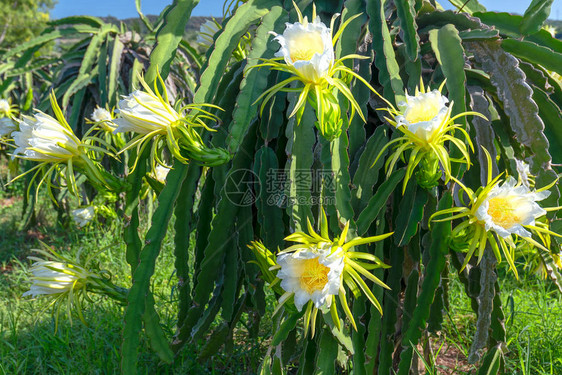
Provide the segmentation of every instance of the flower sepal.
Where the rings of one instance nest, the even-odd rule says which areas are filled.
[[[85,134],[82,140],[77,137],[66,120],[53,92],[50,95],[51,105],[55,118],[39,111],[33,117],[25,116],[20,123],[19,130],[12,133],[16,148],[11,156],[38,162],[36,166],[14,178],[12,182],[30,173],[34,173],[31,181],[37,181],[36,192],[45,183],[48,187],[48,192],[54,202],[57,202],[52,191],[54,176],[59,177],[70,193],[76,197],[81,197],[76,180],[75,172],[80,172],[87,176],[95,187],[103,188],[108,180],[113,189],[118,189],[118,179],[108,174],[97,161],[91,159],[91,155],[97,152],[105,154],[112,155],[111,151],[95,145],[99,138],[89,136],[91,131]],[[30,183],[30,187],[34,184]]]
[[[332,239],[328,235],[328,220],[322,208],[320,222],[320,235],[315,231],[309,220],[307,221],[308,233],[296,232],[287,236],[285,240],[297,243],[281,251],[275,255],[259,242],[253,242],[251,247],[256,255],[258,265],[262,271],[262,276],[280,297],[274,315],[286,304],[294,305],[298,311],[304,310],[305,330],[315,327],[315,320],[319,310],[325,313],[329,311],[335,323],[339,325],[338,309],[336,305],[340,305],[352,326],[356,329],[356,324],[348,304],[349,290],[355,298],[362,294],[382,313],[382,307],[365,281],[364,278],[386,289],[387,285],[369,271],[378,268],[388,268],[385,264],[373,254],[356,251],[355,247],[383,240],[393,234],[391,233],[366,238],[356,237],[347,241],[350,224],[349,220],[339,235]]]
[[[325,139],[332,141],[340,137],[343,126],[342,112],[336,97],[328,90],[324,90],[324,94],[310,99],[311,104],[316,108],[317,116],[318,119],[315,123],[315,125]],[[320,106],[318,104],[320,100]]]
[[[431,153],[425,154],[420,163],[418,171],[416,173],[416,179],[419,186],[427,190],[431,189],[439,184],[439,180],[442,178],[443,174],[440,168],[439,161],[435,154]]]
[[[261,273],[261,277],[272,289],[276,295],[280,297],[285,294],[285,290],[281,287],[279,278],[277,278],[277,274],[280,268],[278,264],[276,255],[268,249],[265,246],[261,241],[252,241],[248,247],[253,253],[255,257],[255,260],[249,262],[256,264],[259,268]],[[279,303],[274,312],[274,316],[283,309],[280,308],[283,307],[289,314],[298,314],[300,313],[294,304],[293,296],[288,296],[283,303]]]
[[[309,103],[315,111],[318,120],[316,125],[320,132],[326,139],[331,141],[340,136],[343,124],[342,116],[347,116],[341,109],[336,97],[340,94],[348,102],[349,112],[348,123],[352,120],[356,112],[365,123],[366,121],[362,111],[349,86],[353,80],[358,80],[376,94],[380,96],[368,82],[344,63],[348,59],[365,59],[369,57],[353,54],[335,59],[334,47],[347,26],[361,14],[356,14],[343,22],[336,33],[332,35],[335,21],[339,14],[333,15],[329,29],[316,14],[316,8],[314,4],[311,21],[304,17],[297,5],[293,3],[298,16],[298,22],[292,23],[287,23],[283,35],[271,31],[280,46],[275,58],[264,59],[258,64],[253,65],[248,69],[267,67],[273,70],[290,73],[290,77],[267,89],[263,94],[259,96],[255,103],[262,101],[260,108],[261,115],[267,103],[279,92],[290,92],[299,95],[289,117],[296,116],[296,123],[300,124],[305,106]]]
[[[430,217],[430,223],[463,219],[452,231],[451,238],[459,237],[462,241],[463,235],[468,241],[468,249],[461,270],[464,269],[474,254],[478,256],[478,264],[487,248],[491,248],[499,263],[503,254],[516,277],[518,276],[514,261],[514,249],[523,244],[551,253],[551,236],[562,237],[550,229],[546,215],[548,211],[558,211],[562,207],[553,207],[543,208],[537,203],[550,195],[549,189],[556,183],[557,179],[550,184],[540,189],[535,190],[523,184],[524,178],[520,177],[518,181],[510,176],[502,180],[503,173],[492,179],[492,161],[489,152],[483,148],[488,163],[487,182],[485,186],[480,187],[474,191],[466,186],[454,177],[451,178],[464,192],[469,197],[465,207],[455,207],[437,212]]]
[[[227,150],[219,147],[212,148],[205,145],[199,134],[193,129],[183,127],[178,129],[181,134],[178,144],[180,149],[179,152],[186,160],[191,160],[201,165],[211,167],[221,165],[231,160],[232,156]]]
[[[407,161],[407,170],[403,183],[402,193],[404,194],[408,181],[417,167],[421,170],[418,181],[422,183],[424,188],[430,188],[437,185],[442,173],[446,184],[451,178],[451,162],[465,164],[468,170],[471,164],[469,150],[474,151],[473,145],[469,135],[462,125],[454,123],[459,117],[474,116],[485,117],[481,114],[476,112],[465,112],[452,116],[453,102],[449,103],[449,99],[440,93],[446,81],[444,81],[438,90],[431,90],[421,82],[413,96],[406,94],[406,101],[399,104],[398,109],[388,102],[389,108],[381,108],[391,116],[384,118],[403,135],[396,137],[384,146],[372,165],[374,166],[381,156],[392,146],[393,151],[384,166],[389,177],[399,160]],[[452,146],[456,148],[461,157],[451,158]],[[405,156],[408,151],[410,156]],[[457,137],[460,132],[461,137]]]
[[[188,104],[181,107],[181,103],[176,103],[175,107],[171,105],[163,78],[159,74],[153,91],[141,76],[139,79],[145,91],[137,90],[119,102],[118,108],[121,117],[113,121],[118,126],[114,133],[133,131],[138,134],[118,153],[122,153],[135,146],[137,150],[137,157],[133,165],[132,170],[136,168],[139,157],[152,139],[153,144],[150,150],[150,165],[162,164],[162,148],[167,146],[170,153],[181,162],[185,164],[192,160],[207,166],[216,166],[229,161],[231,157],[227,150],[211,148],[205,145],[197,128],[203,128],[208,131],[216,131],[207,125],[206,121],[218,122],[219,118],[209,110],[222,110],[213,104]]]
[[[4,117],[9,118],[13,120],[19,115],[19,109],[17,105],[15,104],[11,104],[11,103],[10,99],[0,99],[0,118]]]
[[[32,274],[30,290],[24,293],[23,297],[30,296],[34,298],[39,297],[50,299],[50,304],[53,308],[55,315],[55,331],[58,324],[58,317],[62,307],[66,312],[72,325],[72,312],[76,313],[80,320],[87,325],[82,313],[84,301],[92,301],[88,293],[93,293],[107,296],[125,305],[128,290],[113,284],[109,272],[95,269],[89,265],[93,259],[93,255],[89,256],[83,264],[77,255],[76,260],[58,253],[43,244],[44,250],[33,250],[42,257],[29,256],[34,262],[30,269]]]

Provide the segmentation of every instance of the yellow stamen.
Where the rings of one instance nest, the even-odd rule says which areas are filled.
[[[322,54],[324,49],[323,42],[320,34],[307,32],[308,33],[303,33],[297,36],[289,42],[288,48],[289,50],[290,58],[293,63],[297,61],[307,61],[311,60],[315,53]]]
[[[406,120],[411,124],[428,121],[430,121],[434,118],[439,114],[440,108],[437,101],[424,101],[422,106],[417,106],[409,110],[405,115]]]
[[[330,268],[318,262],[318,258],[313,258],[311,259],[307,259],[303,261],[303,271],[300,277],[300,285],[303,290],[310,294],[316,291],[321,291],[325,286],[328,282],[328,275]]]
[[[491,216],[494,223],[506,229],[508,229],[521,222],[521,218],[516,213],[517,208],[514,200],[509,197],[494,197],[487,202],[489,203],[488,214]]]

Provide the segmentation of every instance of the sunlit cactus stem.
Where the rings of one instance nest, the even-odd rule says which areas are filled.
[[[205,21],[201,26],[197,34],[196,42],[206,50],[210,48],[214,42],[215,35],[222,30],[222,25],[214,18]],[[232,57],[237,61],[242,61],[247,58],[248,51],[251,47],[251,42],[252,40],[251,35],[248,31],[240,40],[232,53]],[[223,15],[223,19],[229,17],[229,9],[225,9],[226,13]]]

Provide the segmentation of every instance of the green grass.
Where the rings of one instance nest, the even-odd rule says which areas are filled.
[[[55,320],[50,310],[45,310],[45,299],[31,300],[20,296],[28,289],[27,272],[31,248],[39,248],[39,240],[66,254],[100,252],[96,260],[101,268],[112,272],[112,282],[125,287],[130,287],[129,267],[124,258],[125,249],[121,240],[122,226],[96,224],[84,230],[62,227],[56,223],[56,214],[51,203],[45,200],[39,205],[38,225],[25,233],[18,230],[23,200],[0,192],[0,317],[0,374],[119,374],[119,355],[124,307],[106,298],[93,296],[95,303],[87,305],[85,313],[86,326],[75,318],[72,325],[64,314],[60,317],[58,330],[55,334]],[[507,333],[506,374],[562,374],[562,296],[550,281],[522,271],[519,281],[501,267],[499,271]],[[196,354],[205,342],[205,338],[186,347],[171,365],[162,364],[146,343],[142,343],[139,356],[140,372],[144,374],[255,374],[267,347],[267,339],[271,334],[271,324],[268,317],[263,317],[259,339],[251,338],[244,324],[250,318],[243,316],[242,322],[235,331],[231,342],[232,352],[219,354],[206,361],[198,361]],[[475,374],[476,366],[468,364],[466,358],[474,335],[475,317],[461,283],[453,271],[450,283],[450,311],[445,315],[444,328],[437,338],[432,339],[438,374]],[[175,329],[177,311],[172,236],[169,232],[158,261],[152,285],[161,322],[170,341]],[[268,315],[273,307],[274,297],[269,295]]]
[[[73,256],[79,251],[85,254],[100,252],[96,259],[100,268],[110,271],[115,284],[130,288],[129,267],[125,260],[125,248],[121,239],[122,227],[118,225],[102,225],[98,223],[83,230],[75,228],[62,228],[56,224],[56,214],[49,201],[42,202],[38,217],[38,225],[33,230],[22,232],[17,231],[21,213],[22,200],[8,196],[4,193],[0,197],[0,285],[0,374],[118,374],[119,369],[122,321],[124,307],[104,297],[91,295],[95,303],[86,304],[84,315],[87,327],[74,317],[72,325],[64,313],[60,315],[58,329],[55,334],[55,320],[50,309],[45,310],[46,299],[22,298],[22,294],[28,289],[27,270],[31,263],[26,257],[32,254],[31,249],[40,247],[39,239],[57,251]],[[246,342],[246,346],[234,346],[233,353],[215,356],[211,360],[200,362],[195,355],[204,343],[204,339],[185,347],[172,366],[161,363],[145,341],[142,345],[139,357],[140,374],[255,374],[266,345],[259,340],[250,338],[242,323],[235,331],[235,339]],[[177,310],[176,296],[173,291],[177,281],[174,271],[173,237],[168,233],[156,267],[152,288],[163,327],[171,342],[175,329]]]
[[[519,284],[509,280],[504,283],[504,287],[511,292],[503,299],[506,313],[509,319],[506,325],[508,332],[508,346],[511,351],[509,355],[512,370],[522,374],[562,374],[562,318],[562,297],[559,291],[549,282],[534,277],[523,279]]]
[[[503,310],[506,317],[507,346],[505,374],[538,375],[551,375],[562,374],[562,314],[562,295],[550,280],[545,280],[535,274],[520,271],[520,280],[518,280],[502,266],[498,272],[498,279],[500,284]],[[454,374],[472,374],[476,367],[469,365],[466,361],[475,331],[476,316],[471,309],[469,298],[465,295],[464,288],[457,276],[451,272],[450,288],[451,286],[449,316],[444,323],[444,333],[442,337],[446,342],[448,347],[452,347],[459,352],[463,370],[460,370]]]

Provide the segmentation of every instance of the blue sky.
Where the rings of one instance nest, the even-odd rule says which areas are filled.
[[[56,19],[73,15],[89,15],[102,17],[110,15],[121,19],[125,18],[136,17],[137,14],[134,0],[58,0],[57,4],[51,13],[51,17]],[[200,16],[221,16],[223,0],[201,0],[193,11],[193,15]],[[141,5],[143,13],[149,15],[158,15],[168,5],[172,3],[172,0],[141,0]]]
[[[58,0],[58,3],[51,14],[51,18],[60,18],[73,15],[82,15],[105,16],[110,15],[120,18],[128,18],[136,16],[135,4],[134,0]],[[490,10],[497,11],[506,11],[520,13],[522,14],[532,0],[480,0],[480,2]],[[221,16],[223,0],[201,0],[194,10],[193,15],[200,16]],[[144,14],[159,14],[164,7],[172,2],[172,0],[142,0],[142,9]],[[551,18],[556,19],[562,19],[562,0],[554,0],[551,14]],[[453,8],[448,2],[442,0],[441,3],[448,8]]]

